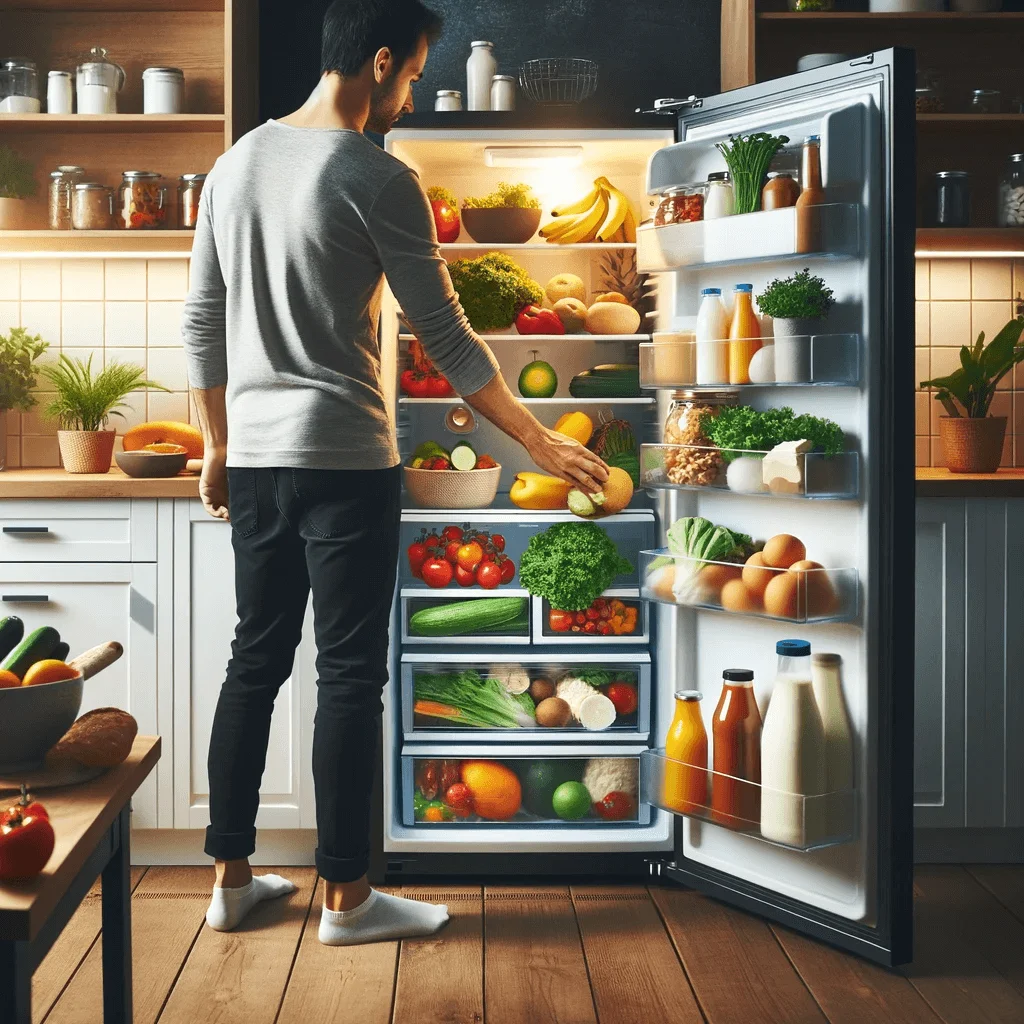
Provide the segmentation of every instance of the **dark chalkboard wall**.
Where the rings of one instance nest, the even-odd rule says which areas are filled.
[[[663,96],[710,95],[719,91],[720,5],[712,0],[532,0],[426,0],[445,20],[445,33],[432,50],[424,78],[415,95],[418,110],[431,110],[436,90],[446,88],[465,90],[465,65],[473,39],[493,41],[500,73],[516,75],[521,61],[536,57],[570,56],[594,59],[600,66],[598,91],[587,106],[606,115],[626,114]],[[320,25],[329,0],[261,0],[261,50],[260,89],[262,118],[281,116],[302,104],[318,78]]]

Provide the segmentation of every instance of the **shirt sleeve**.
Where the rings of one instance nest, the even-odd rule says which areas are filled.
[[[395,174],[384,186],[370,209],[367,224],[389,284],[407,320],[430,358],[460,395],[472,394],[487,384],[498,373],[498,363],[488,347],[471,328],[454,289],[446,264],[439,252],[430,205],[413,171],[406,169]]]
[[[218,254],[212,219],[212,193],[209,178],[200,198],[199,211],[192,251],[189,292],[185,303],[182,322],[182,334],[190,386],[200,390],[226,385],[228,378],[226,334],[226,287]]]

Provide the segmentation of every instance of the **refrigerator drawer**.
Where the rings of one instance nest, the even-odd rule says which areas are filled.
[[[649,653],[603,655],[585,652],[578,655],[485,653],[477,652],[439,656],[432,654],[404,654],[401,665],[401,699],[403,735],[411,741],[532,743],[558,741],[600,743],[648,740],[651,717],[651,661]],[[580,685],[562,687],[568,702],[586,720],[594,721],[580,706],[586,691],[579,688],[589,682],[595,694],[608,695],[616,714],[613,723],[600,731],[584,728],[575,716],[564,722],[541,715],[549,724],[539,724],[534,710],[549,689],[553,695],[559,681],[583,678]],[[536,700],[528,692],[519,696],[528,698],[519,707],[499,679],[518,673],[548,687],[538,687]],[[486,720],[459,721],[427,714],[431,704],[485,714]],[[476,700],[472,697],[474,687],[493,687],[499,696]],[[596,714],[609,710],[605,701],[597,701]]]
[[[596,645],[647,644],[650,639],[649,614],[647,602],[641,599],[640,591],[634,588],[622,588],[606,591],[590,609],[583,613],[553,610],[547,600],[537,597],[532,597],[533,619],[533,642],[537,645],[591,646]]]
[[[493,591],[468,592],[408,590],[400,592],[402,645],[528,645],[530,641],[530,597],[524,590],[507,591],[499,596]]]
[[[401,799],[400,820],[403,825],[471,834],[475,829],[541,829],[568,832],[574,829],[606,828],[610,832],[651,823],[652,806],[639,800],[640,750],[635,747],[578,749],[550,747],[495,746],[453,750],[448,744],[405,748],[401,757]]]

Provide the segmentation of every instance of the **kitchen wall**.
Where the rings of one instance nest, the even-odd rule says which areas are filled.
[[[951,372],[959,365],[959,347],[974,341],[981,330],[989,340],[1015,314],[1018,299],[1024,292],[1024,260],[994,259],[941,259],[916,261],[916,298],[915,383]],[[1024,466],[1024,367],[1023,363],[1005,377],[992,404],[991,414],[1008,416],[1002,466]],[[944,411],[928,391],[918,391],[915,395],[916,409],[916,465],[921,466],[944,466],[938,416]]]
[[[0,332],[21,325],[43,337],[51,346],[44,359],[55,360],[60,352],[85,359],[92,353],[94,369],[113,359],[143,365],[149,378],[171,389],[171,393],[137,392],[129,396],[124,420],[111,419],[119,434],[133,425],[152,419],[196,420],[189,401],[184,357],[180,335],[180,318],[188,286],[189,260],[185,259],[33,259],[0,261]],[[41,386],[38,406],[28,414],[8,413],[7,466],[59,466],[55,424],[44,419],[39,411],[51,397]]]

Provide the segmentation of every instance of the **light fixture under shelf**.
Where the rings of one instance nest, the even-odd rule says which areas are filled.
[[[533,167],[550,168],[556,167],[575,168],[582,164],[583,150],[582,146],[486,146],[484,153],[486,166],[494,168],[529,168]]]

